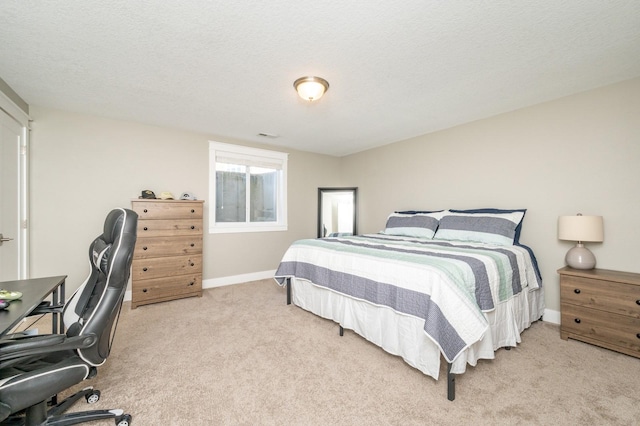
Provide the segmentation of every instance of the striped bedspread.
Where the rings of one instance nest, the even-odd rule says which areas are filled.
[[[424,331],[439,347],[448,362],[452,362],[468,347],[481,339],[488,330],[488,324],[482,312],[492,311],[496,305],[525,290],[537,288],[541,285],[529,251],[521,246],[496,246],[483,244],[451,242],[372,234],[357,236],[302,240],[295,242],[286,252],[275,275],[277,281],[283,285],[286,277],[294,277],[351,297],[389,308],[401,314],[411,315],[425,320]]]

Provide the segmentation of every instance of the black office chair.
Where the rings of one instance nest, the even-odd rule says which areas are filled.
[[[89,276],[61,309],[67,334],[38,335],[34,336],[15,335],[0,341],[0,422],[15,422],[28,425],[42,424],[68,425],[112,417],[118,426],[129,426],[132,417],[121,410],[99,410],[61,414],[83,396],[90,403],[97,402],[101,394],[91,387],[86,388],[47,410],[48,401],[55,401],[55,395],[97,374],[97,367],[103,364],[109,355],[130,272],[133,252],[136,240],[137,214],[131,210],[118,208],[111,211],[105,221],[103,234],[97,237],[90,245],[89,252],[91,271]],[[45,307],[40,311],[51,311],[57,308]]]

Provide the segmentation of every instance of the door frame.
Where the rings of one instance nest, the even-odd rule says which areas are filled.
[[[19,235],[16,236],[16,242],[19,248],[19,279],[25,279],[29,278],[30,271],[29,262],[29,205],[29,186],[28,182],[29,172],[29,142],[31,117],[19,107],[4,93],[0,89],[0,113],[4,113],[19,124],[22,129],[18,177],[19,187],[19,219],[21,223]]]

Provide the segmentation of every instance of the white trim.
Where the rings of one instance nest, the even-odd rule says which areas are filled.
[[[288,153],[217,142],[209,140],[209,196],[212,206],[209,210],[209,233],[229,233],[252,232],[287,231],[288,227],[287,211],[288,207],[287,192],[288,170]],[[216,160],[220,152],[228,153],[229,157],[245,157],[251,161],[262,161],[280,164],[278,175],[277,196],[277,215],[276,222],[253,222],[231,223],[216,222]],[[249,190],[245,196],[250,197]],[[247,202],[247,208],[251,205]]]
[[[202,280],[202,288],[205,289],[220,287],[230,285],[240,284],[265,279],[274,278],[276,270],[266,270],[268,271],[263,271],[238,275]],[[124,301],[132,301],[132,291],[126,291]]]
[[[549,309],[545,309],[544,312],[543,317],[543,321],[559,325],[561,322],[561,313],[558,311],[553,310]]]
[[[209,279],[203,280],[202,285],[203,289],[219,287],[223,286],[239,284],[260,280],[271,278],[274,278],[276,270],[267,270],[269,271],[264,271],[245,274]]]
[[[21,125],[29,130],[29,125],[31,120],[30,116],[13,102],[6,94],[0,91],[0,109],[4,110],[7,114],[15,120]]]
[[[15,126],[15,130],[19,135],[19,149],[17,161],[18,162],[17,181],[18,189],[18,214],[19,228],[18,235],[15,236],[18,252],[18,279],[25,279],[29,278],[29,225],[28,221],[29,213],[29,128],[29,117],[10,100],[4,93],[0,92],[0,113],[2,120],[6,122],[8,126]]]

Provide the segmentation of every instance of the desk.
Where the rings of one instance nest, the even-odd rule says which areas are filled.
[[[0,310],[0,337],[4,336],[19,324],[21,320],[34,310],[43,301],[50,295],[52,296],[52,304],[62,304],[65,300],[65,282],[66,276],[50,277],[0,282],[0,289],[12,291],[18,291],[22,293],[22,299],[11,301],[10,306],[4,310]],[[53,314],[52,323],[53,333],[64,333],[64,326],[60,314]]]

